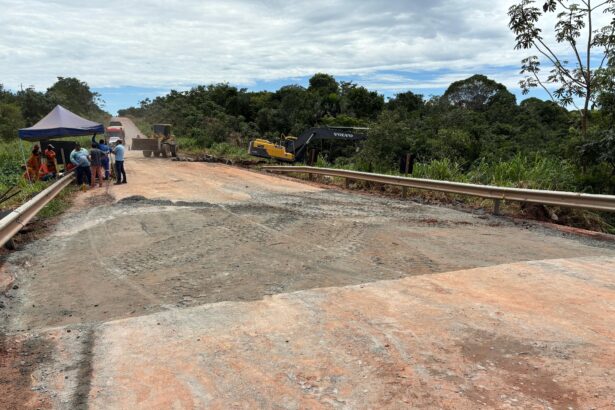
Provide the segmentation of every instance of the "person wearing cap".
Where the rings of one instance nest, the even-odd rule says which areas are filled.
[[[47,162],[47,168],[49,172],[55,175],[57,174],[57,167],[56,154],[54,150],[54,146],[50,144],[48,144],[44,152]]]
[[[73,150],[70,155],[70,162],[75,165],[76,174],[77,180],[77,184],[81,186],[84,184],[91,185],[91,176],[90,163],[88,159],[88,151],[84,148],[81,147],[80,143],[77,142]]]

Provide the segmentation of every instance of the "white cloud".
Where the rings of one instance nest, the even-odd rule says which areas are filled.
[[[347,76],[359,76],[375,86],[426,88],[489,69],[498,77],[498,71],[492,67],[507,67],[505,84],[517,84],[518,75],[509,71],[526,54],[513,51],[513,37],[507,27],[507,8],[514,1],[470,0],[393,1],[343,0],[284,1],[280,0],[229,0],[225,1],[197,0],[144,0],[140,1],[98,0],[81,1],[0,0],[0,82],[13,88],[22,83],[43,88],[52,84],[57,76],[75,76],[95,87],[111,87],[125,85],[148,87],[173,87],[226,81],[237,84],[253,84],[257,82],[310,75],[318,71]],[[369,77],[381,71],[421,71],[446,70],[453,72],[430,82],[420,82],[404,76],[396,80]]]

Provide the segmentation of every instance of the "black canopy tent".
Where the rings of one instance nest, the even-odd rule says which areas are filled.
[[[57,105],[54,109],[36,124],[32,127],[19,129],[19,138],[23,140],[36,141],[40,141],[56,137],[80,136],[100,133],[104,133],[104,129],[103,125],[83,118],[73,113],[60,105]]]
[[[25,128],[19,130],[19,137],[22,141],[39,141],[43,145],[48,145],[51,138],[62,138],[75,136],[94,135],[98,133],[104,133],[104,125],[83,118],[77,115],[58,104],[53,110],[37,123],[31,127]],[[65,158],[75,144],[72,142],[63,143],[59,142],[54,144],[54,149],[58,158],[62,164],[66,162]],[[22,154],[25,162],[25,155],[22,142]]]

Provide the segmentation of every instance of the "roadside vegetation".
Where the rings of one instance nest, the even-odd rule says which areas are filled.
[[[77,79],[60,77],[56,83],[43,92],[30,88],[14,93],[4,89],[0,83],[0,194],[12,188],[12,192],[20,192],[8,200],[0,204],[0,211],[14,208],[22,204],[54,182],[29,182],[22,177],[24,170],[24,157],[28,158],[34,144],[29,142],[22,142],[17,139],[17,129],[33,125],[45,116],[58,104],[62,105],[77,114],[95,121],[104,122],[109,118],[109,114],[100,108],[101,101],[98,94],[92,92],[87,84]],[[53,200],[39,213],[39,217],[44,218],[53,217],[64,211],[70,204],[72,189],[66,189]],[[79,137],[73,139],[84,144],[89,143],[90,137]]]
[[[165,96],[143,101],[140,107],[123,110],[119,113],[150,122],[171,122],[174,126],[174,133],[180,137],[180,148],[187,151],[211,150],[223,154],[244,154],[251,139],[263,137],[276,141],[287,135],[297,135],[308,127],[320,125],[369,126],[368,139],[358,146],[326,141],[314,145],[326,163],[366,171],[390,173],[398,169],[400,158],[408,152],[416,157],[415,176],[429,175],[437,179],[462,180],[498,185],[567,190],[590,193],[615,194],[613,119],[615,115],[615,105],[609,104],[605,93],[604,103],[590,112],[591,124],[586,134],[581,133],[579,112],[568,110],[555,102],[531,98],[518,103],[515,96],[502,85],[482,75],[476,75],[451,85],[443,96],[425,97],[408,91],[386,101],[383,96],[355,84],[338,82],[328,74],[316,74],[310,81],[310,87],[286,86],[275,92],[251,92],[224,84],[197,87],[185,92],[173,91]]]

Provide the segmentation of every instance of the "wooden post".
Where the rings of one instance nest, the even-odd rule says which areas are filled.
[[[501,200],[499,199],[495,199],[494,201],[494,205],[493,214],[496,215],[500,215],[500,206]]]
[[[9,250],[15,250],[16,248],[15,242],[14,242],[12,238],[5,243],[4,247]]]
[[[411,166],[412,155],[410,153],[406,153],[405,158],[404,166],[403,168],[404,172],[404,176],[406,176],[407,177],[409,172],[411,172],[410,168]],[[404,186],[402,189],[402,198],[407,198],[407,196],[408,188]]]
[[[65,156],[64,151],[64,149],[62,148],[60,148],[60,151],[64,167],[65,172],[66,170],[67,165]]]

